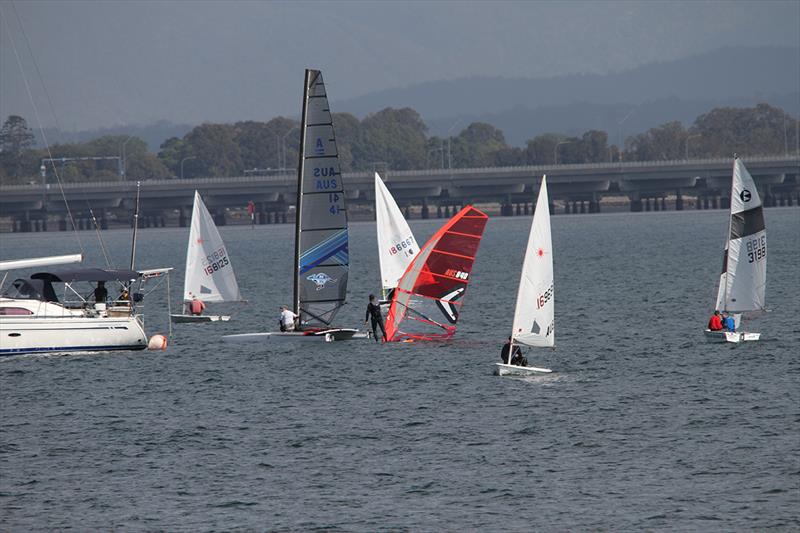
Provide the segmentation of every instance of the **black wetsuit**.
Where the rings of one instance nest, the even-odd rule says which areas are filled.
[[[521,349],[515,345],[513,351],[510,363],[509,360],[510,342],[506,342],[501,351],[501,359],[503,363],[518,366],[527,366],[527,362],[526,358],[522,354]]]
[[[378,343],[381,339],[386,340],[386,334],[383,322],[383,318],[379,304],[373,304],[371,301],[366,308],[365,322],[369,319],[371,319],[371,324],[374,338]],[[377,331],[378,325],[382,332],[382,337],[379,339],[377,335]]]

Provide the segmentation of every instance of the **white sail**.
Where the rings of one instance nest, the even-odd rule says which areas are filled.
[[[382,288],[385,297],[389,290],[394,289],[419,250],[412,232],[399,207],[376,171],[375,176],[375,200],[377,235]]]
[[[721,311],[738,312],[761,310],[765,305],[767,254],[766,234],[762,204],[753,179],[738,157],[734,162],[731,193],[731,203],[729,231],[717,295],[716,309]]]
[[[194,203],[189,241],[187,250],[186,269],[184,284],[184,301],[190,301],[195,296],[205,302],[236,301],[241,300],[240,294],[233,267],[224,244],[210,214],[197,191],[195,191]]]
[[[512,331],[512,342],[529,346],[544,347],[551,347],[555,345],[554,326],[554,294],[553,255],[550,222],[549,203],[545,176],[543,177],[534,214],[526,250],[518,292]]]

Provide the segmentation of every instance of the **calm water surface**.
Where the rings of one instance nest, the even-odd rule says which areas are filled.
[[[508,335],[530,218],[492,218],[482,243],[456,339],[452,343],[387,345],[359,342],[297,346],[224,344],[221,334],[273,330],[279,304],[291,300],[292,226],[222,227],[247,305],[233,308],[235,321],[207,326],[178,325],[168,351],[62,356],[21,356],[0,360],[0,530],[358,530],[713,530],[800,530],[800,296],[800,208],[766,210],[769,239],[768,304],[773,312],[751,323],[764,341],[741,346],[705,344],[701,330],[712,307],[727,222],[725,211],[557,216],[552,221],[555,250],[557,350],[528,351],[529,362],[557,370],[551,377],[526,379],[500,378],[491,375],[502,341]],[[361,325],[366,296],[379,286],[374,224],[358,222],[351,227],[351,303],[340,316],[341,325]],[[171,300],[179,299],[188,229],[142,230],[137,267],[175,266]],[[77,251],[73,233],[0,235],[0,257],[15,258]],[[166,331],[166,296],[162,290],[149,296],[146,323],[149,334]],[[117,267],[127,264],[129,231],[103,233]],[[90,266],[104,265],[95,235],[81,232]],[[419,241],[427,239],[442,221],[418,221],[412,225]]]

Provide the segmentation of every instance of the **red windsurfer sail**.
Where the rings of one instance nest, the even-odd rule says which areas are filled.
[[[488,217],[485,213],[471,206],[466,206],[454,216],[425,244],[407,269],[394,292],[386,323],[387,340],[391,341],[448,339],[455,333],[459,312],[470,277],[472,268]]]

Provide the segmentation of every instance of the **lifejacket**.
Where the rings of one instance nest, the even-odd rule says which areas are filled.
[[[201,314],[204,308],[204,304],[199,300],[195,299],[191,301],[190,306],[190,310],[192,314],[196,314],[197,315]]]

